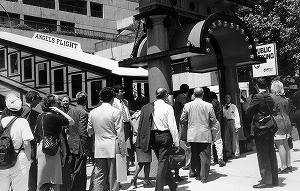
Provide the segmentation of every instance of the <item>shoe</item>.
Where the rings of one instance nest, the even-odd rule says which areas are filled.
[[[153,187],[153,186],[150,180],[144,180],[143,185],[144,188],[149,188]]]
[[[178,175],[177,176],[176,174],[174,178],[175,182],[180,182],[184,180],[183,178]]]
[[[182,166],[182,170],[189,170],[190,168],[190,166],[188,165],[183,167]]]
[[[237,159],[240,158],[240,155],[235,155],[234,154],[233,159]]]
[[[204,179],[199,180],[203,183],[207,183],[207,181],[208,180]]]
[[[169,186],[169,190],[172,191],[176,191],[177,187],[178,187],[176,183],[172,186]]]
[[[133,179],[131,179],[131,186],[134,186],[132,187],[137,188],[137,181]]]
[[[279,168],[278,170],[278,174],[287,174],[290,170],[288,168],[282,169]]]
[[[221,159],[219,159],[218,161],[219,167],[223,167],[227,164]]]
[[[270,184],[259,183],[259,184],[254,185],[253,188],[261,189],[264,188],[271,188],[274,186]]]
[[[196,177],[197,175],[197,173],[195,172],[190,172],[189,175],[190,178]]]
[[[293,171],[292,166],[290,166],[286,168],[290,171],[288,172],[292,172]]]

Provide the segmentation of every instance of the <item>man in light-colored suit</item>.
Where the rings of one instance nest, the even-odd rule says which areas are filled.
[[[209,172],[210,164],[211,150],[211,146],[212,138],[211,129],[218,125],[218,124],[213,108],[212,104],[209,103],[202,100],[204,93],[202,88],[199,87],[194,89],[194,95],[195,99],[190,102],[185,104],[180,120],[181,122],[188,121],[187,140],[190,143],[192,155],[191,160],[192,169],[196,169],[197,176],[196,179],[201,181],[202,183],[206,183]]]
[[[116,178],[116,148],[116,144],[123,142],[124,144],[124,132],[121,111],[117,109],[112,106],[114,95],[113,88],[104,87],[100,92],[100,98],[103,102],[100,106],[92,110],[89,115],[88,123],[88,127],[89,135],[95,134],[95,144],[94,149],[95,165],[92,174],[90,187],[89,191],[119,191],[119,184]],[[125,153],[124,149],[121,153]],[[127,147],[122,147],[125,149]]]

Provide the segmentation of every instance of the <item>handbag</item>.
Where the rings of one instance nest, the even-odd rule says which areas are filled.
[[[286,140],[288,141],[288,145],[290,149],[293,149],[293,141],[292,137],[290,137]]]
[[[171,151],[170,157],[169,158],[171,169],[178,169],[184,166],[185,166],[186,159],[185,155],[185,151],[184,149],[180,147],[179,152],[176,152],[176,148],[174,146]]]
[[[44,132],[44,127],[43,123],[44,119],[44,117],[43,115],[42,122],[42,130],[43,134],[41,142],[42,144],[42,151],[47,155],[51,156],[55,156],[58,151],[60,145],[60,141],[58,137],[56,137],[49,135],[45,135]]]

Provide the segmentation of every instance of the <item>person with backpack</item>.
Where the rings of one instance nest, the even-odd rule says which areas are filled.
[[[20,117],[22,113],[22,103],[21,99],[14,94],[8,94],[6,97],[6,109],[2,115],[2,118],[0,124],[0,181],[1,191],[9,191],[10,187],[11,187],[13,191],[24,191],[28,190],[28,182],[29,170],[31,162],[31,146],[30,141],[34,138],[27,120]]]

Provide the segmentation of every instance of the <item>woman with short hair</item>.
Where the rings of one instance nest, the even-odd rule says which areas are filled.
[[[288,139],[291,135],[292,128],[291,123],[289,117],[290,106],[287,98],[285,97],[283,83],[278,80],[276,80],[272,82],[271,87],[272,97],[275,103],[275,108],[278,114],[275,116],[275,120],[278,116],[277,124],[278,128],[278,130],[275,134],[274,141],[275,139],[275,143],[278,148],[281,164],[281,168],[279,168],[278,173],[280,174],[287,173],[292,171],[291,162],[291,156],[290,149],[288,145]]]
[[[51,136],[55,138],[55,139],[59,139],[60,134],[62,130],[62,126],[69,125],[73,125],[74,121],[71,117],[58,108],[60,103],[57,95],[49,94],[43,100],[41,104],[43,113],[38,116],[37,120],[37,124],[35,132],[37,139],[37,153],[38,167],[37,186],[39,191],[45,191],[52,190],[56,191],[59,190],[59,185],[62,184],[62,172],[61,153],[59,148],[57,152],[54,156],[46,155],[42,150],[42,141],[45,136]]]

